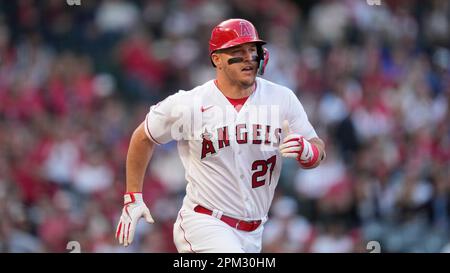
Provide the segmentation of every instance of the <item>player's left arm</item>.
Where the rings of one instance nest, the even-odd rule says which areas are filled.
[[[295,94],[290,89],[286,93],[284,105],[286,105],[284,115],[286,119],[283,120],[282,129],[282,133],[284,137],[283,141],[279,147],[279,151],[283,157],[289,157],[294,158],[298,161],[301,168],[308,169],[314,168],[320,165],[321,161],[325,159],[326,155],[325,150],[325,144],[323,140],[319,138],[310,122],[303,106]]]

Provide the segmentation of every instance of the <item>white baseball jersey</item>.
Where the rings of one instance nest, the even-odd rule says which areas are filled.
[[[187,182],[186,197],[192,202],[213,210],[218,210],[229,216],[245,220],[262,219],[267,216],[279,178],[282,164],[278,147],[283,138],[281,126],[283,120],[289,121],[291,131],[302,135],[307,139],[318,136],[309,121],[302,105],[293,92],[287,88],[257,77],[255,90],[248,98],[241,109],[237,111],[212,80],[189,91],[180,91],[150,108],[145,120],[145,130],[148,137],[159,145],[177,139],[180,157],[185,169]]]

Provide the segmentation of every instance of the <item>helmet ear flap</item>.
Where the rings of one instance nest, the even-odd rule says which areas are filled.
[[[258,63],[258,73],[259,75],[263,75],[265,71],[265,68],[268,62],[269,58],[269,51],[265,48],[263,48],[260,44],[257,49],[258,59],[259,59]]]

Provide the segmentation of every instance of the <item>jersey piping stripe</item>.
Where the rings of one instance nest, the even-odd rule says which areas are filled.
[[[149,129],[148,124],[148,120],[147,122],[148,114],[145,121],[145,128],[147,132],[149,137],[150,137],[152,141],[159,145],[160,145],[162,144],[157,141],[155,139],[152,135]]]
[[[189,244],[191,252],[196,253],[193,249],[192,246],[192,244],[188,241],[186,237],[186,233],[183,227],[182,227],[183,217],[181,212],[180,210],[180,214],[179,212],[181,219],[180,224],[180,228],[182,229],[184,238],[187,243]]]

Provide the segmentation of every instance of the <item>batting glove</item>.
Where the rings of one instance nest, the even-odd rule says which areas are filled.
[[[116,239],[118,239],[120,244],[127,246],[131,244],[133,240],[136,227],[138,220],[143,216],[148,223],[155,223],[151,215],[149,210],[143,201],[142,193],[133,192],[135,193],[126,193],[124,196],[124,205],[118,226],[116,232]]]
[[[279,150],[282,156],[285,157],[295,158],[299,162],[302,167],[307,168],[313,166],[318,160],[319,156],[319,152],[316,146],[308,141],[302,136],[298,134],[291,133],[289,129],[289,124],[286,120],[283,125],[284,131],[289,134],[284,138],[283,143],[279,146]]]

